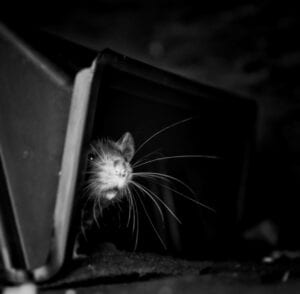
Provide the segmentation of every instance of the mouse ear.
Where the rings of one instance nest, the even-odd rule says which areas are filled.
[[[129,132],[126,132],[117,142],[126,160],[129,162],[132,160],[135,151],[134,140],[132,136]]]

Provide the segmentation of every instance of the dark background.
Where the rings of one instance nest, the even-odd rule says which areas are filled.
[[[263,230],[263,234],[275,233],[279,239],[275,246],[298,249],[300,244],[298,229],[300,218],[298,200],[300,196],[300,159],[299,155],[300,139],[300,86],[299,82],[300,54],[298,42],[299,34],[299,13],[291,1],[278,4],[272,1],[227,1],[221,4],[216,1],[157,1],[119,0],[87,1],[50,1],[21,4],[16,1],[10,1],[9,6],[1,9],[1,17],[4,22],[41,28],[92,48],[99,50],[109,47],[124,54],[201,82],[206,83],[246,95],[257,101],[259,106],[258,128],[254,166],[249,196],[246,201],[246,230],[266,220],[273,229]]]

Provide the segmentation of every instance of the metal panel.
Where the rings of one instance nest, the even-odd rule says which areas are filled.
[[[27,269],[34,268],[45,263],[49,250],[50,239],[52,232],[54,206],[55,202],[65,135],[72,87],[66,82],[67,78],[62,74],[56,71],[45,59],[6,29],[1,26],[0,35],[0,58],[1,62],[0,73],[0,136],[2,164],[6,178],[12,209],[14,215],[20,243],[16,242],[10,246],[21,246],[24,260]],[[3,208],[4,218],[8,216]],[[6,196],[1,194],[1,198]]]
[[[162,148],[169,154],[198,154],[217,155],[221,160],[170,164],[153,165],[153,170],[175,174],[194,188],[201,197],[211,203],[217,210],[217,216],[212,217],[204,211],[179,200],[174,193],[156,185],[151,187],[181,215],[185,224],[180,228],[170,216],[166,217],[166,230],[161,232],[171,251],[189,257],[200,257],[206,252],[221,253],[220,249],[228,250],[234,242],[237,223],[242,212],[250,155],[255,133],[256,107],[254,102],[233,95],[219,89],[202,85],[131,59],[110,50],[104,50],[90,68],[91,61],[98,55],[93,51],[46,35],[40,39],[24,34],[25,43],[1,26],[0,35],[0,132],[2,180],[6,185],[1,191],[1,202],[8,210],[1,208],[2,232],[7,242],[0,247],[19,252],[17,260],[11,259],[14,267],[26,269],[37,280],[49,279],[59,270],[66,256],[71,251],[66,251],[68,238],[72,247],[70,232],[75,226],[77,212],[74,197],[83,178],[81,174],[84,170],[84,149],[89,141],[99,137],[111,137],[116,139],[126,131],[131,131],[138,145],[158,130],[170,124],[188,117],[194,118],[183,128],[178,128],[152,142],[144,152]],[[161,251],[153,235],[147,233],[147,220],[140,213],[142,226],[139,250]],[[147,207],[153,214],[156,226],[162,228],[163,224],[155,212],[153,203],[146,203]],[[121,235],[114,240],[126,249],[130,247],[122,237],[127,234],[125,227]],[[9,236],[7,218],[14,218],[14,236]],[[44,40],[41,44],[37,40]]]

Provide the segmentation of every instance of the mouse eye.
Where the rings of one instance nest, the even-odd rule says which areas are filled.
[[[94,154],[89,154],[88,156],[88,160],[91,161],[93,161],[95,158]]]

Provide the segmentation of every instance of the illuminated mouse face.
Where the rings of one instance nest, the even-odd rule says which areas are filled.
[[[116,142],[109,140],[103,141],[102,139],[92,146],[92,151],[89,156],[90,172],[91,175],[88,183],[92,195],[106,199],[111,200],[124,191],[125,191],[132,177],[132,169],[130,162],[134,154],[134,142],[130,133],[125,133],[120,140]]]

